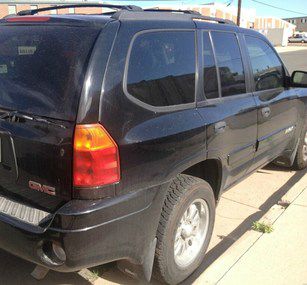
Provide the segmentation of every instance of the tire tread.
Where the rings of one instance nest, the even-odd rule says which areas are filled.
[[[153,276],[161,282],[165,283],[165,274],[164,270],[166,263],[165,257],[163,253],[164,237],[168,221],[171,215],[174,208],[179,202],[181,197],[185,192],[187,188],[199,183],[208,183],[203,180],[199,178],[193,176],[181,174],[174,179],[170,185],[162,208],[160,221],[159,222],[157,232],[157,244],[155,254],[155,258],[153,270]]]

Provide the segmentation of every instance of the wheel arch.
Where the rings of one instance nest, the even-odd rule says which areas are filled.
[[[216,201],[218,201],[220,196],[221,191],[222,179],[222,164],[220,160],[218,159],[206,159],[191,166],[186,169],[181,173],[197,177],[202,179],[209,183],[213,190]]]

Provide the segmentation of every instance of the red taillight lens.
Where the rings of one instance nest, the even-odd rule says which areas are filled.
[[[105,129],[99,124],[91,124],[89,125],[76,125],[74,139],[73,173],[73,183],[75,187],[91,187],[100,186],[117,182],[120,180],[120,173],[119,154],[117,145]]]
[[[17,17],[10,17],[5,20],[8,22],[46,22],[50,20],[50,17],[42,16],[21,16]]]

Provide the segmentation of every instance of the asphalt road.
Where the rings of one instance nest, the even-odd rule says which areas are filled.
[[[303,50],[301,50],[288,52],[284,52],[280,53],[280,55],[286,66],[289,72],[291,73],[295,70],[300,70],[307,71],[307,49]]]

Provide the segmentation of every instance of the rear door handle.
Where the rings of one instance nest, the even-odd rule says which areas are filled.
[[[227,125],[225,121],[222,121],[215,124],[215,133],[220,133],[224,132],[227,126]]]
[[[268,118],[270,116],[271,112],[271,111],[270,107],[263,107],[261,111],[264,118]]]

